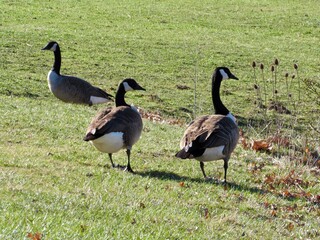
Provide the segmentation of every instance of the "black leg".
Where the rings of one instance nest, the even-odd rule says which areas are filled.
[[[227,176],[228,162],[229,159],[224,159],[224,173],[225,171],[224,178],[224,183],[227,183],[226,176]]]
[[[207,177],[204,170],[204,163],[200,161],[200,167],[202,171],[204,178],[207,179]]]
[[[127,152],[128,161],[127,166],[125,170],[129,172],[133,173],[133,171],[130,165],[130,153],[131,153],[130,149],[127,149],[126,154]]]
[[[112,153],[107,154],[109,155],[109,158],[111,162],[113,168],[115,168],[116,167],[113,162],[112,157]]]

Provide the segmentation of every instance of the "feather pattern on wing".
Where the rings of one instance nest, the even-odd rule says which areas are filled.
[[[125,145],[131,146],[139,139],[142,129],[143,124],[141,117],[139,113],[128,106],[121,106],[113,108],[106,108],[95,117],[92,121],[88,128],[87,133],[84,139],[87,141],[96,139],[102,136],[111,132],[123,132],[124,134],[123,138]]]
[[[66,102],[81,103],[88,103],[91,96],[99,97],[109,99],[111,95],[108,94],[100,88],[92,86],[89,82],[77,77],[64,75],[62,75],[55,81],[50,81],[50,87],[54,95],[60,99]]]
[[[210,148],[214,147],[225,146],[223,153],[227,153],[232,152],[236,145],[238,141],[239,135],[238,126],[230,118],[223,115],[207,115],[199,118],[195,120],[188,126],[180,143],[180,147],[195,157],[202,155],[206,148]]]

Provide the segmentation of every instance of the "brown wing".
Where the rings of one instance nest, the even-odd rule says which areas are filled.
[[[230,118],[223,115],[207,115],[199,118],[194,121],[188,126],[180,143],[180,147],[184,149],[195,157],[202,155],[206,148],[216,147],[224,145],[225,147],[224,152],[228,152],[228,150],[234,149],[237,143],[239,136],[238,127]]]
[[[109,99],[111,95],[110,95],[101,89],[97,87],[92,86],[90,83],[80,78],[72,76],[64,75],[63,76],[63,85],[62,85],[59,93],[64,95],[63,98],[68,100],[68,101],[80,103],[88,103],[90,99],[91,96],[101,97],[104,98]]]
[[[130,132],[137,128],[141,131],[142,129],[142,121],[139,113],[134,110],[130,107],[126,106],[122,106],[118,107],[110,108],[105,109],[99,113],[97,115],[92,121],[88,128],[87,133],[84,140],[88,141],[89,140],[93,140],[100,137],[105,134],[112,132],[127,132],[130,136]]]

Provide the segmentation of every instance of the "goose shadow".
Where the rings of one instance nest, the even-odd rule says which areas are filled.
[[[226,185],[225,183],[220,180],[216,179],[206,180],[203,178],[194,178],[186,176],[181,176],[175,173],[171,172],[154,170],[149,170],[151,171],[140,172],[136,172],[134,173],[143,177],[156,178],[162,180],[170,180],[178,182],[184,182],[184,181],[196,183],[207,184],[212,185],[221,186],[226,190],[230,190],[230,189],[239,191],[244,192],[248,192],[252,194],[259,194],[263,195],[266,194],[270,194],[278,198],[284,199],[289,201],[293,201],[299,199],[299,197],[292,196],[288,197],[282,195],[282,194],[265,189],[261,189],[256,187],[249,187],[244,185],[236,184],[238,183],[228,181]]]
[[[232,182],[227,181],[227,184],[225,184],[221,181],[217,179],[214,179],[206,180],[203,178],[196,178],[185,176],[181,176],[177,174],[172,172],[153,170],[148,170],[150,171],[140,172],[135,172],[135,174],[145,177],[154,178],[162,180],[170,180],[178,182],[182,182],[186,181],[189,182],[207,184],[219,186],[224,186],[225,190],[230,189],[234,189],[240,191],[244,191],[256,194],[264,194],[269,193],[269,191],[260,189],[256,187],[249,187]]]

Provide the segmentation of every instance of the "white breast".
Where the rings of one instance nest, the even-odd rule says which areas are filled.
[[[237,124],[237,121],[235,117],[229,112],[226,116],[230,118],[233,122]]]
[[[48,83],[49,88],[51,92],[53,92],[55,87],[56,87],[60,80],[61,76],[54,71],[50,70],[47,77]]]
[[[207,161],[212,161],[222,159],[226,156],[223,153],[224,145],[220,146],[211,148],[207,148],[203,154],[202,156],[196,158],[197,160],[206,162]]]
[[[123,140],[123,133],[121,132],[112,132],[101,136],[101,137],[91,141],[93,144],[99,151],[107,153],[113,153],[117,152],[124,147]]]

